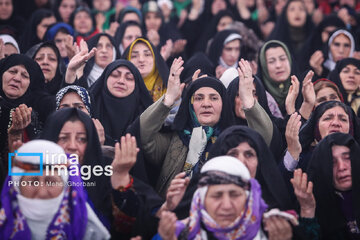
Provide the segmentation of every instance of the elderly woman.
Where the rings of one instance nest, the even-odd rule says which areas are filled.
[[[284,219],[280,217],[271,218],[263,217],[263,213],[267,210],[267,206],[261,197],[261,190],[258,182],[254,179],[252,179],[248,170],[243,163],[233,157],[227,156],[221,156],[210,160],[202,167],[198,188],[195,193],[193,198],[189,217],[183,220],[176,222],[176,216],[165,211],[162,215],[158,230],[162,239],[190,239],[266,239],[264,232],[261,227],[261,223],[264,218],[265,228],[269,233],[270,237],[277,237],[277,239],[291,239],[292,236],[290,224]],[[283,228],[286,224],[288,231],[284,234]],[[277,232],[278,236],[271,231],[275,229],[282,231]]]
[[[17,153],[12,160],[12,167],[1,193],[2,204],[0,225],[0,235],[2,239],[48,239],[57,238],[78,239],[88,239],[92,238],[101,239],[110,239],[110,234],[96,216],[86,199],[86,194],[82,186],[82,181],[79,175],[69,175],[66,168],[54,172],[55,174],[47,174],[45,170],[46,167],[63,164],[67,164],[62,156],[66,156],[64,150],[56,144],[45,140],[35,140],[27,143],[20,147]],[[43,161],[37,156],[23,156],[29,153],[41,153]],[[42,175],[37,176],[34,174],[39,173],[40,167],[44,167]],[[54,160],[46,163],[46,156],[50,156]]]
[[[48,119],[40,138],[52,141],[61,146],[67,154],[77,154],[80,165],[90,166],[92,170],[96,166],[101,166],[102,169],[105,169],[106,165],[105,159],[103,158],[98,136],[93,122],[89,116],[80,110],[73,108],[66,108],[54,112]],[[87,201],[90,202],[95,211],[103,223],[108,226],[111,216],[111,210],[110,191],[109,178],[103,172],[100,176],[96,176],[89,171],[85,178],[86,183],[95,183],[95,187],[90,184],[86,184]]]
[[[341,92],[344,97],[344,100],[347,105],[351,106],[356,115],[360,112],[358,110],[360,106],[360,88],[359,90],[360,84],[360,60],[353,58],[346,58],[337,62],[337,63],[333,71],[329,75],[329,79],[337,85]]]
[[[170,74],[168,88],[165,95],[143,112],[140,117],[140,132],[142,149],[146,159],[160,169],[160,174],[157,180],[156,189],[160,194],[164,196],[172,178],[177,174],[186,170],[189,174],[198,173],[201,167],[207,159],[207,152],[221,131],[232,124],[232,119],[231,112],[227,103],[226,90],[222,83],[218,80],[210,77],[200,78],[195,81],[187,87],[182,99],[182,102],[173,124],[174,131],[166,133],[160,132],[161,127],[176,100],[180,98],[184,84],[180,84],[179,77],[183,68],[183,60],[180,58],[174,60]]]
[[[1,109],[0,118],[0,133],[1,137],[0,144],[1,159],[7,159],[8,145],[7,139],[9,133],[15,139],[21,138],[24,133],[24,141],[35,138],[42,128],[42,123],[49,113],[55,109],[55,101],[45,93],[44,85],[45,81],[40,68],[37,63],[25,55],[13,54],[1,61],[0,66],[0,75],[2,79],[0,83],[0,105]],[[0,165],[5,166],[3,174],[7,174],[7,161],[2,160]],[[26,128],[24,131],[23,122]]]
[[[360,148],[358,143],[351,135],[342,133],[334,133],[323,139],[315,148],[307,170],[310,179],[314,184],[314,194],[316,198],[316,215],[321,227],[321,234],[324,239],[358,239],[360,236],[360,208],[358,203],[360,202],[360,181],[359,177],[360,167],[358,159],[360,155]]]
[[[287,126],[286,135],[288,146],[288,150],[286,153],[284,160],[284,164],[287,170],[292,171],[296,168],[300,168],[306,170],[312,153],[314,148],[320,140],[333,133],[338,132],[350,134],[358,141],[360,140],[359,127],[359,123],[357,118],[351,108],[339,101],[329,101],[323,103],[316,107],[310,118],[302,128],[299,134],[300,122],[300,118],[296,112],[290,118]]]

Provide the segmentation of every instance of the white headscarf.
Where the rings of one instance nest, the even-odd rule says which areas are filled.
[[[7,34],[1,34],[0,37],[3,41],[5,46],[5,44],[10,44],[14,46],[17,50],[17,54],[18,52],[20,55],[20,50],[18,44],[15,39],[11,36]]]
[[[60,175],[63,182],[62,183],[64,187],[62,192],[57,197],[53,198],[45,199],[29,198],[22,195],[18,185],[14,184],[14,188],[18,193],[17,197],[20,210],[24,216],[32,234],[32,239],[45,239],[48,226],[51,222],[59,208],[61,202],[64,196],[64,193],[67,187],[66,183],[68,179],[68,175],[64,171],[60,171]],[[46,155],[51,156],[60,156],[60,154],[65,154],[64,150],[61,147],[54,143],[46,140],[33,140],[23,145],[18,149],[17,153],[43,153],[43,163],[45,163]],[[15,156],[15,160],[27,164],[40,164],[40,156]],[[15,165],[12,169],[12,173],[23,173],[25,170]],[[12,181],[16,183],[20,183],[23,176],[12,176]],[[64,163],[64,158],[54,158],[54,162],[59,164]],[[46,173],[44,169],[42,173]]]
[[[334,70],[336,63],[334,60],[330,50],[330,47],[335,38],[341,34],[343,34],[349,38],[350,40],[351,47],[349,56],[346,57],[352,57],[355,50],[355,42],[353,37],[352,34],[345,30],[341,29],[333,33],[329,39],[328,44],[329,51],[328,52],[328,59],[325,61],[324,66],[331,71]]]

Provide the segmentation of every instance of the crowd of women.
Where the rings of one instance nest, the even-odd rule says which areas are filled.
[[[360,2],[355,0],[49,0],[0,0],[0,239],[242,239],[273,240],[306,239],[360,240]],[[42,171],[50,167],[59,169],[55,172]],[[55,156],[50,162],[44,160],[47,155]],[[74,155],[77,161],[67,161]],[[81,170],[73,174],[74,166]]]

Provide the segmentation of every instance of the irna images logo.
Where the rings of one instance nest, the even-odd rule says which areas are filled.
[[[46,152],[44,153],[19,153],[16,151],[13,153],[8,153],[8,164],[9,168],[8,172],[10,176],[43,176],[45,171],[45,175],[48,176],[60,175],[60,172],[64,172],[66,175],[75,176],[80,176],[84,180],[89,180],[93,176],[100,176],[104,174],[106,176],[110,176],[113,174],[112,165],[106,165],[105,166],[99,165],[79,165],[79,158],[77,154],[51,153]],[[14,166],[17,167],[25,171],[17,172],[12,172]]]

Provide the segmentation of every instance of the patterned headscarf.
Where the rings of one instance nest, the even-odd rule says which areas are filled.
[[[59,90],[57,94],[56,95],[56,110],[58,110],[60,106],[60,103],[64,96],[69,92],[74,92],[78,94],[82,100],[86,108],[90,114],[91,116],[91,103],[90,96],[88,92],[85,88],[78,86],[74,85],[70,85]]]
[[[177,221],[176,228],[177,237],[187,227],[189,231],[187,239],[202,239],[202,236],[206,235],[206,231],[211,233],[218,239],[253,239],[257,234],[261,226],[261,220],[263,214],[268,207],[261,198],[261,187],[255,179],[250,179],[250,174],[245,165],[235,158],[228,156],[220,156],[210,160],[205,164],[201,170],[201,174],[199,182],[199,187],[195,193],[192,201],[189,218],[183,221]],[[245,206],[241,214],[226,228],[219,226],[206,210],[204,204],[208,186],[219,184],[234,184],[245,189],[247,196]]]

